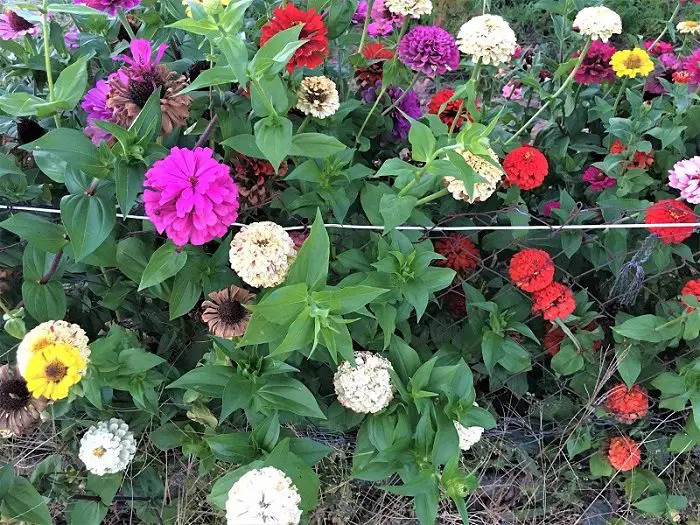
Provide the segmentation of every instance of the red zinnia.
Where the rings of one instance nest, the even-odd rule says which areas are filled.
[[[651,149],[650,152],[646,153],[639,151],[635,152],[632,160],[629,164],[624,167],[627,169],[634,168],[645,169],[653,165],[654,161],[654,153]]]
[[[460,116],[455,126],[455,130],[459,130],[466,120],[472,121],[473,120],[463,106],[464,100],[455,100],[449,101],[456,91],[450,89],[442,89],[433,96],[428,106],[428,110],[430,114],[434,114],[439,116],[440,120],[452,129],[455,119],[459,112]],[[446,104],[444,110],[440,111],[443,104]]]
[[[369,61],[378,60],[386,60],[394,58],[394,51],[385,47],[382,43],[378,42],[373,42],[365,45],[362,50],[362,54],[365,59]]]
[[[517,287],[526,292],[535,292],[543,289],[552,283],[555,269],[553,261],[548,253],[539,249],[526,248],[517,253],[511,258],[509,270],[509,274],[511,279]]]
[[[681,296],[694,296],[700,302],[700,279],[695,280],[691,280],[686,283],[681,292]],[[688,311],[691,312],[696,309],[685,303],[685,301],[682,301]]]
[[[358,67],[354,75],[359,88],[363,89],[373,87],[382,81],[383,75],[383,65],[385,61],[394,58],[394,51],[386,48],[382,43],[375,42],[367,44],[362,50],[362,54],[365,59],[371,63],[365,67]]]
[[[608,446],[608,458],[612,466],[618,470],[623,472],[631,470],[638,466],[641,460],[641,446],[631,438],[626,436],[619,436],[610,438]]]
[[[686,71],[677,71],[672,74],[672,78],[674,82],[684,84],[686,84],[690,82],[690,74]]]
[[[630,423],[645,416],[649,408],[649,402],[647,394],[641,386],[635,385],[630,389],[623,383],[615,386],[608,391],[606,401],[606,407],[618,420],[624,423]]]
[[[440,239],[435,242],[435,251],[446,259],[436,261],[436,265],[448,267],[454,270],[459,274],[464,275],[479,265],[480,261],[480,254],[478,249],[468,237],[460,234],[451,234],[444,238]]]
[[[547,332],[544,337],[544,347],[546,352],[552,356],[555,356],[561,349],[561,345],[566,336],[563,330],[555,324],[550,324]],[[595,331],[598,326],[594,320],[583,329],[586,331]],[[602,339],[594,341],[592,351],[597,352],[602,347]],[[578,327],[573,327],[572,331],[575,335],[578,331]]]
[[[517,186],[524,190],[530,190],[541,186],[548,172],[548,162],[543,153],[534,147],[525,145],[517,148],[508,153],[505,157],[503,164],[504,171],[506,172],[506,183]]]
[[[323,22],[322,17],[313,9],[306,11],[301,10],[290,2],[283,8],[275,9],[272,19],[261,29],[260,47],[278,33],[299,24],[303,24],[299,38],[306,41],[294,54],[287,66],[287,71],[291,73],[299,67],[315,68],[322,64],[325,57],[329,55],[327,29]]]
[[[466,300],[464,292],[460,284],[447,291],[443,298],[448,309],[452,316],[457,319],[461,319],[467,316],[466,307]]]
[[[576,304],[573,293],[569,288],[558,282],[553,282],[541,290],[533,293],[532,297],[533,303],[532,309],[533,313],[541,313],[545,320],[552,321],[558,318],[563,320],[571,314],[575,310]]]
[[[623,145],[620,139],[615,139],[613,143],[610,147],[610,153],[613,154],[620,154],[625,152],[627,148]]]
[[[647,209],[645,220],[645,224],[672,224],[691,223],[695,222],[696,218],[693,210],[683,203],[672,199],[665,199],[654,204]],[[658,234],[663,242],[667,244],[676,244],[682,242],[693,234],[693,227],[675,227],[671,228],[657,227],[648,227],[650,232]]]

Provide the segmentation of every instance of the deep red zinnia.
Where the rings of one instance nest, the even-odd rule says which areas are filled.
[[[459,112],[460,115],[456,125],[454,125],[454,130],[459,130],[466,120],[473,121],[472,117],[468,113],[465,108],[462,108],[464,101],[460,99],[449,101],[452,96],[454,95],[455,91],[451,89],[442,89],[433,96],[428,105],[428,110],[430,114],[438,115],[441,121],[447,125],[451,130]],[[479,105],[477,100],[476,106],[478,110]],[[439,109],[446,104],[442,111]]]
[[[624,383],[620,383],[609,390],[606,396],[606,408],[620,421],[626,423],[631,423],[645,416],[649,408],[649,400],[646,392],[640,385],[634,385],[629,390]]]
[[[645,224],[673,224],[692,223],[697,221],[693,210],[683,203],[672,199],[665,199],[654,204],[647,209],[645,220]],[[690,226],[686,227],[674,227],[670,228],[658,227],[648,227],[649,231],[658,235],[665,244],[676,244],[682,242],[693,234],[693,227]]]
[[[538,249],[526,248],[515,254],[510,260],[509,273],[511,279],[517,287],[526,292],[532,293],[543,289],[552,283],[555,269],[554,263],[550,255],[545,251]]]
[[[517,186],[524,190],[530,190],[541,186],[548,172],[548,161],[542,152],[532,146],[524,145],[513,150],[506,155],[503,164],[504,171],[506,172],[506,184]]]
[[[373,88],[382,81],[383,75],[383,66],[385,61],[394,58],[394,51],[386,48],[382,43],[375,42],[365,45],[361,53],[365,59],[370,62],[366,67],[358,67],[354,74],[357,84],[360,89]]]
[[[436,261],[436,265],[448,267],[456,271],[459,275],[464,275],[478,266],[480,262],[480,254],[478,249],[470,239],[464,235],[458,234],[451,234],[444,238],[440,239],[435,242],[435,251],[446,259]]]
[[[558,318],[563,320],[571,314],[575,310],[576,304],[572,291],[564,285],[558,282],[553,282],[543,289],[533,293],[532,297],[533,303],[532,309],[533,313],[541,313],[545,320],[552,321]]]
[[[700,302],[700,279],[695,280],[691,280],[686,283],[681,291],[681,296],[694,296]],[[687,311],[691,312],[695,310],[695,308],[689,305],[682,300],[683,303],[686,307]]]
[[[466,300],[464,292],[461,285],[456,285],[445,293],[443,299],[451,315],[457,319],[462,319],[467,316],[466,307]]]
[[[608,459],[611,465],[616,469],[623,472],[631,470],[638,466],[641,460],[641,446],[631,438],[627,436],[618,436],[610,438],[608,445]]]
[[[260,47],[278,33],[299,24],[304,24],[298,39],[306,41],[294,54],[287,66],[287,71],[291,72],[300,67],[315,68],[322,64],[325,58],[329,53],[328,44],[327,29],[320,15],[313,9],[306,11],[301,10],[290,2],[283,8],[276,8],[271,19],[261,30]]]

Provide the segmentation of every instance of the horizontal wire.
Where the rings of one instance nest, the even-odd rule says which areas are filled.
[[[403,225],[397,226],[395,230],[413,231],[455,232],[464,231],[557,231],[623,229],[672,228],[700,228],[700,222],[692,223],[654,223],[650,224],[638,223],[591,224],[541,225],[526,225],[522,226],[502,225],[430,227],[432,226]],[[23,211],[53,214],[60,214],[60,209],[22,206],[0,205],[0,209],[12,211]],[[383,231],[385,226],[343,224],[337,223],[329,223],[324,226],[330,229],[364,230]],[[150,220],[146,216],[116,213],[116,217],[121,218],[140,220]],[[284,227],[286,231],[305,230],[309,226],[296,226]],[[232,223],[233,227],[244,227],[248,225],[241,223]]]

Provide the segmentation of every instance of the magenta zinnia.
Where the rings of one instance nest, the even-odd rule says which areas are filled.
[[[107,107],[107,101],[110,91],[109,84],[104,80],[98,80],[94,88],[90,89],[86,94],[81,103],[81,107],[87,114],[87,125],[84,130],[85,134],[91,138],[92,142],[96,145],[103,141],[109,141],[112,137],[110,133],[101,128],[96,125],[95,120],[103,120],[113,122],[113,111]]]
[[[616,184],[616,180],[606,175],[600,168],[590,165],[583,173],[583,181],[588,183],[592,191],[598,192],[608,188],[614,187]]]
[[[226,165],[215,160],[211,149],[205,148],[189,149],[174,147],[166,158],[158,161],[147,171],[144,184],[145,190],[143,195],[146,213],[160,234],[165,231],[169,239],[178,246],[182,246],[189,242],[194,245],[201,245],[224,235],[237,218],[239,205],[238,200],[238,191]]]
[[[398,46],[398,54],[401,61],[415,71],[419,71],[430,77],[457,69],[459,65],[459,51],[452,35],[438,26],[417,26],[412,29],[403,37]]]
[[[598,84],[602,82],[611,82],[615,80],[616,76],[610,64],[610,59],[617,50],[613,45],[596,40],[592,42],[580,67],[573,79],[580,84]],[[576,57],[580,56],[580,51],[573,55]]]
[[[33,36],[37,34],[39,30],[38,24],[37,26],[16,13],[8,9],[4,13],[0,14],[0,39],[7,40],[20,39],[26,35]]]
[[[87,6],[107,13],[112,16],[116,16],[120,10],[129,10],[139,5],[142,0],[74,0],[74,3],[83,4]]]

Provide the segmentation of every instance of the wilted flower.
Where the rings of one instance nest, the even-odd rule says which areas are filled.
[[[415,71],[419,71],[430,77],[457,69],[459,65],[459,51],[452,35],[438,26],[416,26],[403,37],[398,46],[398,54],[401,61]]]
[[[356,366],[352,366],[348,361],[343,362],[338,368],[334,376],[334,386],[339,403],[352,411],[359,413],[377,413],[384,409],[393,400],[393,389],[389,371],[393,369],[391,363],[386,359],[370,352],[361,352],[357,351],[354,353]]]
[[[386,8],[392,13],[404,16],[410,16],[414,18],[419,18],[424,15],[429,15],[432,11],[433,6],[431,0],[384,0]]]
[[[23,38],[25,35],[34,36],[39,32],[39,26],[31,23],[27,20],[13,11],[7,9],[4,13],[0,14],[0,39],[5,40],[13,40]]]
[[[463,24],[458,33],[457,40],[460,51],[471,58],[475,62],[480,60],[485,64],[497,65],[501,63],[506,63],[511,60],[517,46],[516,36],[507,22],[499,16],[487,14],[475,17]]]
[[[249,525],[258,524],[281,525],[296,525],[300,522],[302,513],[300,494],[290,478],[282,471],[274,467],[269,466],[259,469],[250,470],[238,479],[229,490],[226,505],[226,515],[227,525]]]
[[[42,323],[31,330],[25,335],[16,352],[16,360],[19,371],[24,376],[30,361],[35,354],[54,344],[64,344],[75,348],[83,360],[86,366],[89,361],[90,354],[89,341],[85,331],[78,325],[58,320]],[[86,372],[85,367],[81,371],[81,375]]]
[[[555,269],[554,263],[549,253],[543,250],[532,248],[525,248],[517,253],[511,258],[509,268],[509,275],[514,284],[523,291],[531,293],[541,290],[550,285],[553,281]]]
[[[231,267],[243,281],[252,286],[259,287],[273,287],[283,282],[296,255],[294,243],[288,233],[280,226],[272,222],[265,221],[253,223],[243,227],[232,239],[229,255]]]
[[[435,241],[434,246],[435,252],[443,256],[445,258],[435,262],[437,265],[451,268],[461,275],[465,275],[479,265],[481,261],[479,250],[471,240],[467,236],[455,233]]]
[[[483,182],[476,182],[473,187],[472,195],[469,194],[463,181],[451,176],[447,176],[443,177],[443,183],[455,200],[462,200],[469,203],[482,202],[486,200],[495,192],[498,182],[502,179],[503,173],[499,167],[498,158],[494,151],[489,148],[489,154],[496,164],[490,162],[483,158],[461,149],[457,149],[456,152],[461,155],[477,174],[486,180]]]
[[[598,84],[602,82],[611,82],[615,80],[615,73],[610,64],[610,60],[617,50],[613,45],[599,41],[593,41],[582,62],[580,67],[576,72],[574,76],[575,81],[582,84]],[[576,57],[580,56],[580,50],[572,56]]]
[[[79,457],[89,472],[98,476],[117,473],[125,470],[133,458],[137,450],[134,437],[127,424],[121,419],[114,418],[101,422],[96,426],[91,426],[81,439],[79,453]]]
[[[606,175],[600,168],[590,165],[583,173],[582,180],[588,184],[592,191],[598,192],[608,188],[614,187],[616,184],[616,180]]]
[[[622,22],[620,16],[614,11],[603,6],[585,7],[577,13],[573,23],[573,28],[578,30],[581,35],[589,36],[594,40],[600,40],[603,42],[607,42],[613,34],[620,34],[622,31]]]
[[[669,186],[676,189],[680,190],[682,199],[692,204],[700,204],[700,156],[696,156],[690,159],[678,161],[669,172]]]
[[[616,469],[623,472],[631,470],[638,466],[641,460],[641,446],[631,438],[626,436],[611,437],[608,443],[608,459],[611,465]]]
[[[646,51],[639,48],[633,48],[635,49],[618,51],[611,57],[610,64],[618,77],[626,77],[635,78],[637,75],[645,77],[654,70],[654,65]]]
[[[229,288],[210,293],[207,300],[202,303],[202,321],[208,324],[209,331],[215,336],[225,338],[238,337],[244,335],[249,320],[251,316],[251,312],[245,308],[245,304],[251,304],[256,295],[234,285]]]
[[[274,193],[270,186],[270,182],[277,181],[283,177],[287,172],[288,167],[286,162],[282,163],[276,172],[270,161],[247,156],[239,153],[233,155],[230,162],[234,175],[234,179],[238,188],[239,194],[239,203],[243,206],[260,206],[270,201]]]
[[[680,34],[700,35],[700,23],[696,21],[690,20],[685,20],[687,21],[682,21],[677,24],[676,29]]]
[[[35,427],[40,421],[40,414],[48,404],[46,399],[33,397],[27,387],[27,382],[20,374],[16,366],[5,364],[0,367],[0,437],[20,436]]]
[[[143,197],[147,214],[159,233],[166,232],[167,236],[178,246],[183,246],[189,242],[195,245],[202,245],[218,237],[223,237],[238,216],[238,193],[236,185],[230,175],[229,167],[213,158],[213,151],[208,148],[189,149],[173,147],[168,156],[156,162],[146,173]]]
[[[302,80],[297,95],[297,102],[296,107],[302,112],[307,115],[311,115],[317,118],[323,119],[333,115],[340,107],[339,95],[335,83],[325,76],[317,76],[313,77],[307,77]]]

